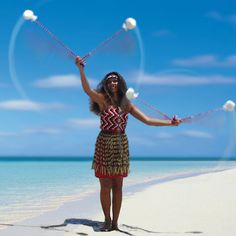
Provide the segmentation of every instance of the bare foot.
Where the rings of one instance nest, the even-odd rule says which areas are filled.
[[[110,230],[111,231],[119,231],[118,225],[116,224],[112,224]]]
[[[104,222],[103,225],[100,229],[100,231],[107,232],[111,230],[111,221],[108,220]]]

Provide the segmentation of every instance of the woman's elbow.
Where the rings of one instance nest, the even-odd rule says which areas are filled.
[[[83,89],[85,93],[89,96],[91,95],[91,91],[90,87],[86,86],[83,86]]]
[[[148,117],[146,117],[142,119],[142,122],[147,125],[152,125],[151,119]]]

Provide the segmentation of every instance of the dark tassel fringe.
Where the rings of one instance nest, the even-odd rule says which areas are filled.
[[[97,139],[94,158],[92,168],[96,171],[94,172],[103,175],[111,176],[116,175],[127,175],[129,172],[129,157],[128,140],[126,134],[109,134],[101,132],[100,133]]]

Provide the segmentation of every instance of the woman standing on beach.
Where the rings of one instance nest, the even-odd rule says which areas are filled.
[[[76,64],[80,71],[82,87],[91,100],[91,105],[90,110],[101,117],[101,131],[97,138],[93,163],[93,168],[95,171],[95,176],[100,180],[100,198],[103,211],[105,218],[104,224],[100,231],[105,231],[118,230],[118,221],[122,200],[122,194],[123,178],[128,176],[129,169],[129,156],[128,141],[125,130],[129,113],[140,121],[148,125],[157,126],[175,126],[179,125],[181,121],[177,119],[167,120],[162,120],[148,117],[144,114],[126,98],[127,87],[124,79],[118,72],[109,72],[98,85],[96,90],[91,89],[84,72],[84,65],[80,58],[76,58]],[[111,204],[112,206],[112,219],[110,214]],[[111,192],[112,194],[112,201],[111,198]]]

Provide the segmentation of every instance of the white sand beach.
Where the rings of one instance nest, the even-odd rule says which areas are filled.
[[[211,173],[177,180],[147,187],[142,191],[128,196],[124,196],[124,200],[120,217],[119,226],[123,232],[114,231],[112,232],[98,232],[99,222],[104,219],[100,207],[98,192],[95,193],[81,205],[78,201],[66,203],[58,210],[44,214],[37,218],[18,223],[5,229],[0,230],[0,236],[17,236],[19,235],[30,236],[89,235],[166,235],[172,236],[179,235],[230,236],[236,236],[236,169],[232,169],[224,171]],[[48,228],[40,228],[40,226],[51,226]]]

